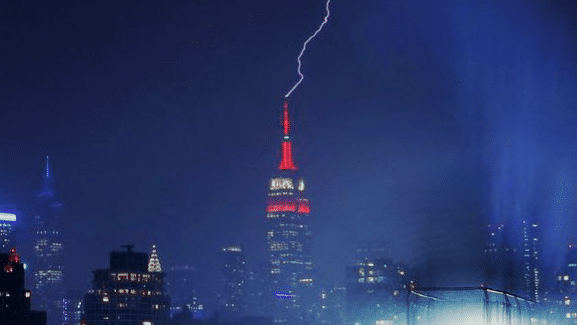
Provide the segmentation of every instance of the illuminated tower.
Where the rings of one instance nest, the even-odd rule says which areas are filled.
[[[63,259],[62,252],[63,248],[60,227],[61,220],[62,203],[58,202],[54,191],[52,177],[49,165],[49,159],[47,155],[43,188],[41,192],[37,197],[37,201],[34,207],[32,230],[33,240],[33,256],[32,267],[34,271],[33,276],[35,297],[31,300],[37,309],[47,311],[47,325],[53,325],[60,324],[62,320],[62,303],[66,296],[63,287]]]
[[[276,322],[302,323],[313,284],[311,273],[313,262],[311,252],[310,205],[304,194],[305,186],[304,181],[297,172],[297,168],[292,158],[292,145],[290,135],[290,122],[287,102],[285,101],[283,111],[283,129],[282,154],[277,175],[270,180],[267,209],[267,243],[269,255],[269,269],[271,296],[275,302],[274,318]]]
[[[155,272],[159,273],[163,271],[162,270],[158,255],[156,249],[156,245],[152,245],[152,251],[149,259],[148,268],[148,272]]]

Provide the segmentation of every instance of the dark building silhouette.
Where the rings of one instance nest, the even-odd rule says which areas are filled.
[[[15,249],[11,249],[10,253],[0,253],[0,324],[7,325],[46,325],[46,312],[31,311],[31,291],[25,289],[24,277],[25,275],[24,267],[20,260],[20,258]]]
[[[37,196],[33,212],[32,228],[33,244],[33,255],[32,262],[34,289],[37,298],[33,300],[36,309],[47,310],[47,321],[48,325],[62,324],[63,310],[63,302],[66,296],[63,286],[63,251],[61,227],[62,209],[62,203],[58,201],[53,184],[53,176],[50,169],[49,160],[47,155],[45,173],[43,179],[43,189]]]
[[[267,222],[267,248],[269,255],[270,296],[274,303],[273,315],[275,323],[287,323],[296,324],[304,321],[307,306],[312,303],[313,295],[313,279],[311,274],[313,263],[311,252],[311,246],[310,209],[309,202],[305,197],[305,183],[298,173],[298,169],[292,158],[292,144],[290,136],[290,122],[287,102],[285,102],[283,112],[283,128],[282,153],[281,161],[278,168],[279,172],[270,180],[266,218]]]
[[[169,318],[169,297],[165,294],[164,281],[165,273],[149,271],[149,264],[153,265],[155,263],[149,263],[149,259],[146,253],[133,252],[131,245],[126,245],[127,251],[111,251],[110,256],[110,269],[98,269],[94,271],[93,288],[84,296],[84,321],[89,325],[121,325],[142,325],[148,322],[155,325],[168,323]]]

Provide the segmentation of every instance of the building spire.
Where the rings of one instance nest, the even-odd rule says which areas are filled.
[[[49,162],[49,157],[47,154],[46,159],[46,178],[50,178]]]
[[[285,171],[286,170],[297,170],[297,166],[294,163],[292,157],[292,144],[290,138],[290,122],[288,110],[288,102],[286,100],[283,107],[283,131],[282,150],[282,154],[281,161],[279,166],[279,170]]]
[[[54,191],[51,172],[50,167],[50,160],[48,155],[47,154],[46,159],[45,170],[43,174],[43,186],[42,191],[39,196],[43,196],[47,195],[50,196],[54,196]]]
[[[159,258],[156,249],[156,245],[152,245],[152,251],[149,259],[148,268],[148,272],[154,272],[158,273],[162,272],[162,270]]]

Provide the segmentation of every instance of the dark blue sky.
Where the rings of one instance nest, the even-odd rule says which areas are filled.
[[[304,40],[319,26],[325,13],[323,1],[108,1],[59,4],[11,1],[0,4],[0,186],[5,202],[20,202],[40,187],[44,155],[52,155],[60,199],[66,204],[66,275],[71,289],[87,286],[93,268],[108,266],[108,252],[128,242],[146,252],[156,242],[163,264],[193,264],[206,277],[218,262],[218,248],[229,243],[245,243],[252,266],[264,260],[264,205],[269,176],[273,175],[279,159],[280,111],[284,95],[298,79],[295,61]],[[434,254],[457,254],[459,264],[474,265],[483,241],[483,225],[501,219],[501,211],[511,211],[507,218],[521,220],[530,214],[543,224],[547,260],[559,261],[558,247],[576,239],[576,3],[561,1],[332,1],[329,23],[309,45],[303,59],[304,80],[291,97],[297,163],[306,178],[312,212],[319,271],[333,281],[341,279],[352,249],[369,240],[388,246],[393,258],[410,262],[423,258],[424,247],[440,247]],[[460,251],[448,253],[456,244]]]

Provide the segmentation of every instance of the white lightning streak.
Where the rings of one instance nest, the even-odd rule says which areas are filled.
[[[298,67],[297,71],[300,76],[300,79],[291,89],[285,96],[285,98],[288,98],[291,94],[298,86],[302,81],[304,79],[304,75],[301,72],[301,58],[303,54],[306,49],[308,43],[321,31],[323,27],[328,21],[328,20],[330,13],[329,8],[329,4],[331,0],[328,0],[326,4],[326,15],[324,18],[324,20],[314,34],[307,39],[303,45],[303,47],[297,59],[298,63]]]

